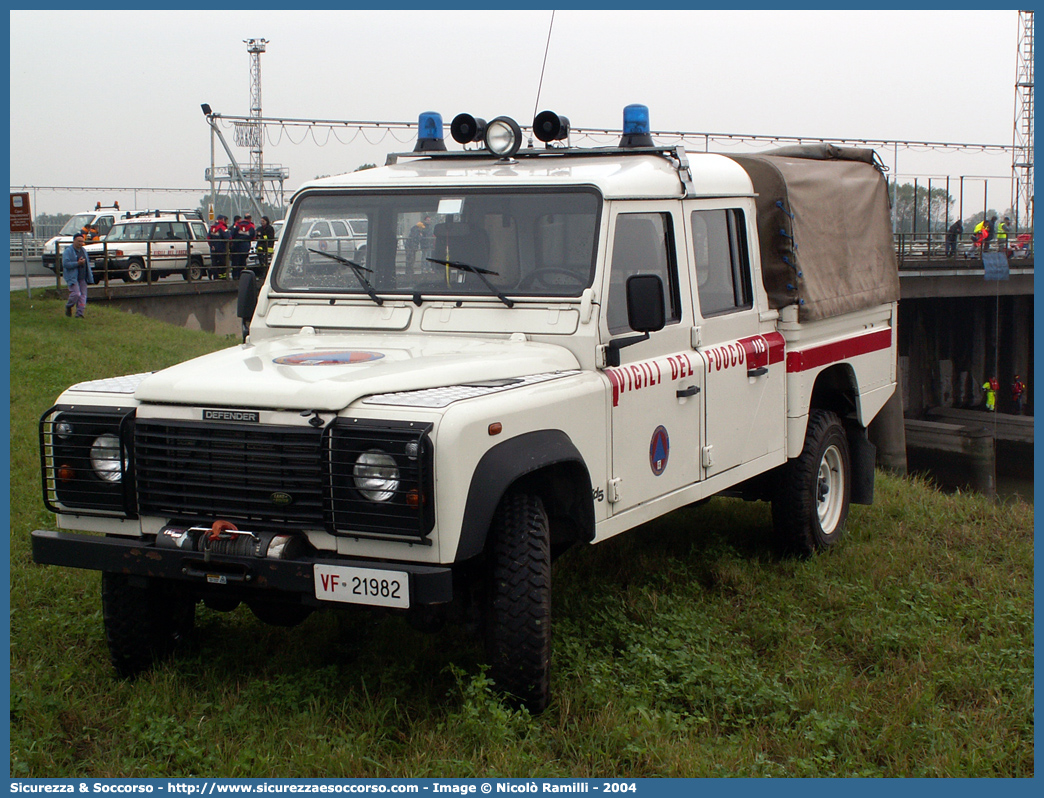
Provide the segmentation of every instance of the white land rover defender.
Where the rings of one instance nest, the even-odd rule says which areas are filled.
[[[82,383],[69,388],[40,419],[44,496],[62,531],[33,531],[35,562],[100,570],[106,636],[117,673],[133,676],[168,651],[192,624],[196,603],[227,610],[244,601],[263,622],[292,626],[316,610],[362,605],[404,613],[424,627],[444,618],[474,618],[484,625],[489,667],[499,687],[539,712],[549,698],[551,562],[569,545],[598,543],[660,515],[721,492],[769,500],[780,545],[803,555],[839,541],[850,503],[872,501],[875,453],[865,429],[894,391],[898,282],[885,181],[871,151],[819,146],[734,158],[654,145],[645,108],[629,105],[619,146],[588,150],[567,146],[567,120],[544,111],[532,127],[543,146],[520,148],[522,132],[514,120],[456,117],[450,130],[465,149],[447,150],[438,114],[422,114],[417,148],[379,168],[309,182],[296,193],[270,274],[258,289],[247,272],[239,284],[245,343],[161,371]],[[358,260],[312,244],[309,233],[317,219],[365,221],[365,255]],[[406,253],[400,241],[427,216],[433,228],[430,249]]]

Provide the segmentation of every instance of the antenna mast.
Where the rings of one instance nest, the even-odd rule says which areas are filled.
[[[250,163],[248,177],[251,193],[260,206],[265,200],[263,161],[263,148],[264,130],[262,121],[261,72],[260,56],[266,51],[267,39],[262,38],[244,39],[251,59],[251,80],[250,122],[236,125],[236,144],[250,148]]]
[[[1015,113],[1013,137],[1013,198],[1012,207],[1016,229],[1022,231],[1033,231],[1034,221],[1034,37],[1033,24],[1034,12],[1029,10],[1019,10],[1019,26],[1018,55],[1015,88]]]

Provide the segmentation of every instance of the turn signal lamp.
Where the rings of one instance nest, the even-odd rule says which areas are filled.
[[[633,104],[625,107],[623,113],[623,135],[618,146],[625,148],[650,147],[654,146],[650,133],[649,110],[647,106],[639,104]]]
[[[533,131],[536,138],[545,143],[565,139],[569,132],[569,119],[547,110],[536,115],[533,124]]]
[[[516,154],[521,146],[522,140],[521,127],[512,119],[505,116],[495,118],[489,123],[486,129],[484,140],[486,147],[494,154],[502,158],[511,158]]]
[[[419,115],[418,128],[418,138],[413,152],[446,151],[443,132],[443,123],[441,114],[434,112],[424,112]]]
[[[482,141],[485,134],[487,125],[484,119],[474,117],[469,114],[462,113],[455,116],[451,123],[451,134],[453,139],[460,144]]]

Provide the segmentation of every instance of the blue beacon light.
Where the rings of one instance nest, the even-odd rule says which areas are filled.
[[[414,151],[415,152],[446,151],[443,130],[443,123],[441,114],[434,112],[424,112],[419,115],[418,126],[418,136]]]
[[[655,146],[650,134],[649,110],[647,106],[640,104],[633,104],[625,107],[623,113],[623,133],[619,146],[623,148],[648,147]]]

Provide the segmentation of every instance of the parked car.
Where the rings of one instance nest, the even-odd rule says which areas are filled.
[[[291,234],[292,249],[289,256],[291,265],[298,266],[315,261],[317,256],[310,254],[309,250],[315,250],[358,261],[365,260],[367,227],[367,219],[362,218],[346,219],[304,219],[297,224]],[[284,225],[277,227],[277,239],[281,237]]]
[[[189,280],[200,280],[210,267],[210,251],[207,239],[207,228],[200,214],[191,210],[150,210],[130,214],[116,222],[101,241],[85,246],[92,259],[96,280],[107,273],[110,279],[115,276],[133,284],[144,281],[148,270],[157,278],[179,273]]]

